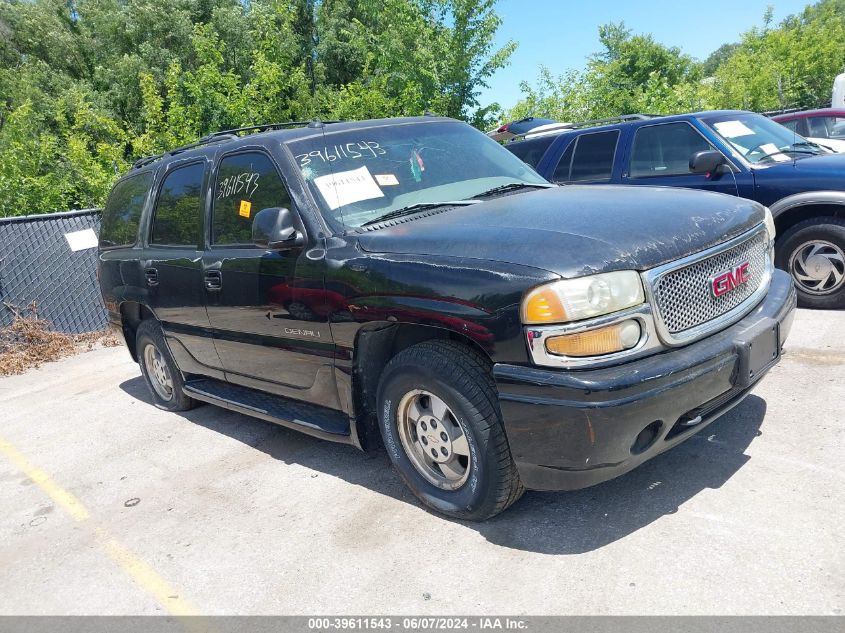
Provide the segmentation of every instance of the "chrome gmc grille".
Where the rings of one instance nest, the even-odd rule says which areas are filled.
[[[736,244],[710,254],[702,253],[701,258],[679,268],[671,269],[654,277],[651,284],[659,318],[662,322],[663,330],[673,339],[682,339],[685,332],[713,321],[737,308],[756,294],[762,283],[767,283],[771,273],[769,257],[767,253],[767,234],[762,227],[752,235]],[[713,278],[744,263],[749,262],[749,280],[720,296],[714,296],[711,290]]]

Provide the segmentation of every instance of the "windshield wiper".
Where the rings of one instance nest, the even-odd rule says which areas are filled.
[[[415,203],[389,212],[383,215],[363,223],[361,226],[365,226],[374,224],[412,214],[422,210],[447,206],[466,206],[476,204],[480,202],[475,200],[456,200],[458,201],[425,202]]]
[[[785,151],[793,153],[805,153],[818,154],[823,153],[818,151],[800,150],[792,149],[798,147],[805,147],[814,148],[819,150],[823,149],[821,145],[813,142],[805,141],[800,142],[796,142],[789,146]]]
[[[821,152],[815,151],[796,149],[792,149],[793,145],[771,154],[767,154],[759,159],[756,163],[761,163],[764,161],[775,161],[777,160],[773,157],[778,155],[795,154],[817,156],[822,154]],[[794,144],[799,146],[800,144]]]
[[[550,183],[524,183],[518,182],[516,183],[510,183],[495,187],[472,196],[471,199],[475,199],[487,196],[492,194],[514,190],[522,188],[551,188],[557,186]]]

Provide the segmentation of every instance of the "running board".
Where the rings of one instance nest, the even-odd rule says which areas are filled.
[[[287,427],[319,438],[342,443],[351,443],[350,426],[349,418],[341,412],[319,406],[277,396],[253,389],[209,378],[200,378],[187,381],[184,385],[184,392],[191,397],[234,411]]]

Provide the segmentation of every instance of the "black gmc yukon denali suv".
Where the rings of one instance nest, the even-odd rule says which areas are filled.
[[[121,330],[159,408],[181,412],[203,401],[364,449],[381,440],[401,477],[425,505],[450,516],[481,520],[497,514],[518,499],[524,489],[565,490],[589,486],[619,475],[684,440],[736,405],[778,360],[794,314],[795,295],[789,275],[772,267],[773,222],[765,206],[727,195],[677,189],[612,186],[552,186],[497,143],[462,122],[428,117],[294,126],[275,125],[216,134],[163,155],[142,159],[116,184],[104,210],[100,235],[99,278],[112,323]]]

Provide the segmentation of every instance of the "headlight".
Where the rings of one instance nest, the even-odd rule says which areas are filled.
[[[607,314],[644,303],[644,293],[639,274],[634,271],[618,271],[553,282],[534,289],[525,296],[521,308],[521,317],[524,324],[530,325],[556,323],[564,323]]]
[[[776,234],[776,229],[773,217],[771,212],[769,208],[765,206],[765,218],[764,220],[769,239],[770,242],[775,240]]]

